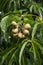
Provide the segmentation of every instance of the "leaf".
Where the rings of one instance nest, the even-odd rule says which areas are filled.
[[[24,39],[20,45],[19,44],[18,49],[15,50],[11,57],[10,62],[9,60],[9,65],[12,65],[13,62],[16,57],[16,55],[18,52],[21,46],[27,39]]]
[[[34,40],[32,44],[33,48],[33,52],[34,56],[34,61],[33,65],[41,65],[41,60],[40,55],[37,48],[36,43],[35,45]]]
[[[43,48],[40,43],[38,43],[35,39],[34,42],[41,51],[43,55]]]
[[[34,59],[36,59],[36,54],[34,44],[32,42],[33,51],[34,55]]]
[[[4,33],[5,33],[6,29],[6,23],[8,16],[6,16],[6,17],[2,19],[1,24],[1,28]]]
[[[32,33],[32,41],[34,38],[35,34],[37,30],[37,27],[39,23],[36,23],[33,28]]]
[[[21,65],[21,60],[24,49],[26,47],[27,43],[31,41],[29,39],[28,42],[25,42],[23,44],[20,51],[19,58],[19,65]]]
[[[13,62],[15,58],[17,53],[18,53],[18,48],[17,51],[16,49],[14,53],[13,53],[8,65],[12,65]]]
[[[1,64],[3,64],[3,63],[6,59],[11,52],[12,54],[13,49],[14,50],[14,52],[17,47],[13,47],[9,48],[2,53],[1,52],[2,56],[2,59]],[[0,56],[1,56],[1,55],[0,54]]]
[[[20,17],[18,16],[14,16],[14,14],[10,15],[9,15],[2,18],[1,22],[0,26],[1,24],[1,29],[3,32],[4,34],[7,30],[8,26],[10,26],[12,21],[20,22],[18,21],[20,21]]]
[[[30,12],[32,12],[34,5],[32,4],[30,8]]]
[[[41,22],[42,20],[42,12],[39,7],[39,12]]]
[[[22,47],[19,55],[19,65],[21,65],[21,57],[25,47],[27,43],[28,42],[25,42]]]
[[[40,33],[40,37],[41,35],[40,40],[43,46],[43,23],[41,24]],[[42,22],[43,22],[43,21],[42,20]]]
[[[27,59],[25,55],[25,53],[23,53],[21,61],[23,62],[20,64],[24,65],[27,65]]]
[[[12,47],[8,48],[5,49],[7,50],[5,50],[1,52],[0,51],[0,56],[2,56],[6,54],[6,53],[12,49]]]
[[[6,58],[14,49],[13,47],[10,51],[5,54],[2,58],[2,65],[3,63]]]

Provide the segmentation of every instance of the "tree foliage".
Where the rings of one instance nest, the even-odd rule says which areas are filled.
[[[0,65],[43,65],[43,1],[41,0],[37,0],[39,1],[35,0],[37,1],[33,0],[2,0],[4,1],[0,0]],[[24,37],[26,38],[21,38],[13,36],[12,31],[12,29],[16,28],[15,27],[11,25],[12,21],[15,21],[18,25],[19,27],[20,25],[20,28],[24,27],[27,23],[31,25],[31,29],[30,27],[29,32],[31,34],[28,35]]]

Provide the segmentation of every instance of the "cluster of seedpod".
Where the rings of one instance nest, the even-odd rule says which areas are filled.
[[[14,21],[13,20],[11,24],[16,28],[12,29],[13,36],[15,37],[24,38],[28,35],[29,35],[29,30],[31,27],[29,23],[28,25],[28,23],[23,26],[25,27],[18,26],[18,24]]]

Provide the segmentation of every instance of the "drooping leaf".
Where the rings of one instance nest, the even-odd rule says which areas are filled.
[[[32,44],[33,48],[33,52],[34,56],[34,61],[33,65],[41,65],[41,60],[40,55],[37,48],[36,43],[35,45],[34,40]]]
[[[42,54],[43,54],[43,47],[39,42],[38,44],[37,40],[38,39],[34,40],[34,43],[36,43],[37,47],[40,49]]]
[[[30,41],[29,39],[28,42],[22,43],[24,44],[22,45],[21,50],[19,56],[19,65],[21,65],[21,60],[24,49],[26,47],[27,43],[31,42]]]
[[[37,27],[39,23],[36,23],[33,28],[32,33],[32,41],[34,38],[35,34],[37,30]]]
[[[16,49],[14,53],[13,53],[8,65],[12,65],[13,62],[15,58],[17,53],[18,53],[18,48],[17,51]]]

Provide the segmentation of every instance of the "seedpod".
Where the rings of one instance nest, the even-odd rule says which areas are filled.
[[[14,29],[12,29],[13,34],[14,33],[18,33],[18,28]]]
[[[23,33],[22,38],[25,38],[25,35]]]
[[[23,27],[26,29],[30,29],[31,27],[31,25],[29,24],[27,24]]]
[[[25,35],[29,35],[29,31],[24,29],[23,32]]]
[[[17,36],[19,34],[17,33],[15,34],[13,34],[13,36]]]
[[[18,36],[19,38],[23,38],[23,34],[20,32],[19,31]]]
[[[17,26],[17,23],[14,21],[13,20],[11,24],[15,26]]]

